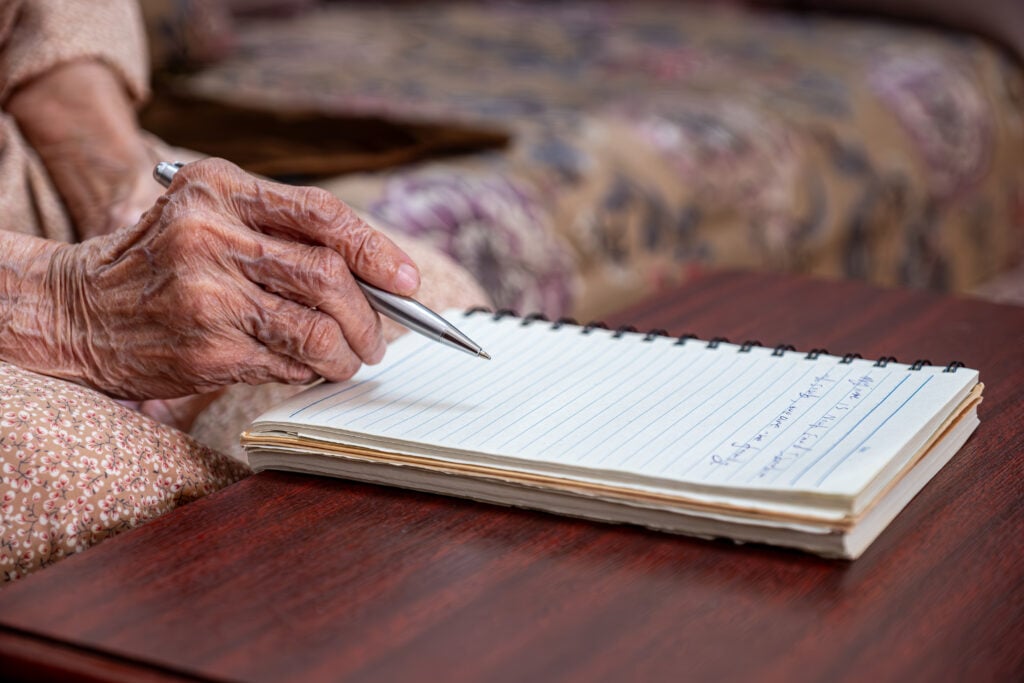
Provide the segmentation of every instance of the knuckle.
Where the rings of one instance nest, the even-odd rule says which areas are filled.
[[[332,250],[322,247],[312,247],[307,250],[299,265],[302,273],[310,284],[318,288],[327,288],[336,278],[340,267],[344,266],[342,261]]]
[[[316,377],[316,373],[307,366],[299,362],[289,359],[281,359],[277,373],[280,379],[286,383],[291,384],[300,384],[308,382],[312,380]]]
[[[289,346],[291,337],[289,333],[293,326],[293,322],[288,315],[283,305],[271,305],[276,299],[271,299],[262,305],[258,303],[250,304],[247,311],[248,318],[247,323],[252,328],[252,336],[268,348],[282,350]]]
[[[382,234],[363,223],[350,232],[351,236],[352,249],[350,255],[352,266],[357,270],[364,272],[372,268],[373,264],[378,260],[385,251],[386,239]]]
[[[332,220],[338,213],[338,208],[341,203],[333,194],[321,188],[315,187],[304,187],[299,190],[299,204],[308,212],[315,215],[310,217],[316,217],[321,219]]]
[[[225,174],[235,174],[238,168],[233,164],[224,159],[215,157],[210,157],[186,164],[179,170],[177,175],[181,175],[190,182],[201,181],[208,181],[216,178],[221,177]]]
[[[246,177],[243,171],[233,164],[221,158],[209,158],[186,164],[177,173],[169,195],[172,208],[182,208],[187,209],[198,206],[209,206],[221,211],[230,206],[234,194],[233,190],[245,181]],[[183,184],[178,185],[178,175],[183,179]]]
[[[288,188],[285,194],[278,203],[281,209],[289,213],[292,221],[299,221],[308,229],[323,233],[333,230],[338,223],[339,209],[342,204],[336,197],[324,189],[315,187],[302,187],[300,188]]]
[[[317,361],[326,360],[337,351],[339,344],[337,325],[324,315],[314,315],[311,323],[307,326],[300,350],[301,357]]]
[[[354,335],[350,340],[353,348],[361,350],[366,353],[372,352],[376,347],[379,342],[381,334],[381,323],[379,317],[374,314],[368,315],[368,320],[361,320],[354,331]]]
[[[290,277],[294,283],[293,287],[306,305],[316,308],[321,308],[344,287],[344,275],[348,270],[343,258],[332,250],[324,247],[307,247],[303,246],[294,260],[290,272]]]
[[[291,383],[292,376],[288,374],[297,363],[270,350],[264,349],[249,357],[246,361],[231,366],[231,379],[233,383],[260,384],[277,381]]]

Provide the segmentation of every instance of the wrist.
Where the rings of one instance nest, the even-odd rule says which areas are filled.
[[[3,231],[0,235],[0,248],[7,256],[0,264],[0,358],[31,371],[94,386],[89,364],[74,343],[76,317],[73,308],[82,302],[78,270],[75,266],[77,246]]]

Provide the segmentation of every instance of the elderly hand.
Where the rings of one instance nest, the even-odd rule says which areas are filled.
[[[419,274],[409,257],[384,236],[359,219],[349,207],[325,191],[314,188],[295,188],[258,180],[224,160],[210,159],[187,165],[176,176],[168,191],[138,224],[104,237],[54,249],[47,272],[58,348],[50,374],[76,379],[116,397],[135,399],[172,397],[205,392],[231,383],[306,383],[320,376],[333,380],[347,379],[364,363],[378,363],[385,351],[380,321],[353,279],[353,273],[379,287],[409,296],[418,288]]]

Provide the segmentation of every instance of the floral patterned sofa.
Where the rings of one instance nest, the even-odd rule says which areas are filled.
[[[236,24],[233,50],[223,59],[171,82],[178,93],[269,110],[311,109],[335,117],[497,133],[472,151],[320,180],[379,225],[428,239],[469,268],[501,308],[594,318],[700,269],[718,267],[772,269],[963,292],[972,290],[1018,263],[1024,234],[1024,71],[1006,53],[976,37],[884,21],[767,12],[712,5],[592,2],[500,3],[333,3],[288,18],[250,19]]]

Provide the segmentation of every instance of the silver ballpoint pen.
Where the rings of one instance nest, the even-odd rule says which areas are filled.
[[[385,291],[367,283],[356,277],[356,281],[364,293],[372,308],[411,330],[440,343],[463,351],[472,355],[486,359],[491,358],[483,349],[441,316],[413,299]],[[159,162],[154,169],[154,178],[165,187],[169,186],[175,174],[184,164],[180,162]]]

